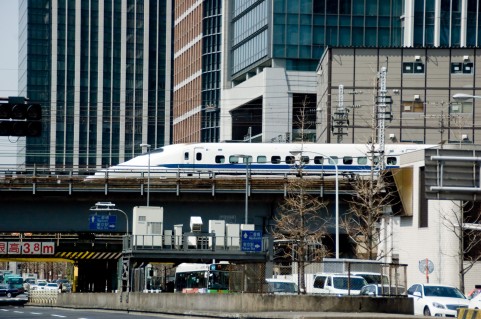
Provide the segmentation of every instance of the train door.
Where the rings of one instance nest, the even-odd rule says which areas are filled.
[[[189,148],[184,149],[184,167],[185,167],[191,170],[190,174],[200,168],[199,163],[200,165],[203,157],[203,153],[202,152],[203,148],[199,147],[195,147],[192,149],[187,149]]]

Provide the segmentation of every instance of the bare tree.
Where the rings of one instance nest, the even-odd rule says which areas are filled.
[[[298,273],[299,293],[306,293],[305,272],[305,268],[310,262],[319,261],[331,254],[323,243],[323,239],[328,236],[327,229],[327,213],[326,204],[319,196],[313,195],[308,193],[310,181],[301,177],[294,179],[289,182],[287,194],[277,213],[274,217],[274,226],[272,232],[274,240],[278,243],[282,243],[283,249],[283,258],[288,258],[298,264]]]
[[[287,259],[298,264],[298,293],[306,293],[305,272],[305,268],[310,262],[319,261],[331,254],[323,243],[323,239],[328,235],[327,231],[326,204],[322,198],[308,192],[312,187],[314,180],[303,177],[304,159],[301,152],[301,156],[296,160],[292,160],[293,169],[297,171],[296,176],[290,179],[287,186],[286,196],[280,205],[277,214],[273,217],[274,225],[271,231],[275,242],[282,246],[282,252],[279,257]],[[297,110],[296,121],[296,125],[300,130],[299,135],[300,141],[306,141],[305,130],[312,125],[309,120],[310,117],[308,113],[309,101],[307,95],[302,102],[301,107]]]
[[[385,216],[387,208],[395,204],[397,201],[391,190],[391,184],[387,178],[387,172],[383,171],[375,171],[373,167],[369,176],[355,175],[351,184],[354,190],[354,194],[351,199],[347,200],[349,204],[349,211],[341,220],[341,227],[344,228],[351,241],[356,245],[355,253],[358,258],[374,260],[384,258],[390,252],[379,249],[387,239],[380,236],[380,230],[379,225],[381,221]]]
[[[452,208],[446,213],[442,212],[442,217],[441,215],[443,225],[454,234],[458,242],[459,246],[457,253],[454,257],[458,257],[458,267],[459,289],[464,292],[465,288],[465,275],[481,258],[481,227],[479,227],[481,220],[481,206],[479,203],[467,202],[454,202],[456,208]]]

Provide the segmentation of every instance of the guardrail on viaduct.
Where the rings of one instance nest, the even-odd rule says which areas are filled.
[[[227,176],[220,173],[214,173],[210,171],[189,173],[169,172],[167,176],[161,178],[153,176],[149,180],[147,172],[140,177],[124,178],[112,178],[108,177],[95,179],[87,179],[88,175],[73,171],[52,172],[35,170],[20,173],[0,170],[0,192],[17,191],[31,192],[35,194],[39,192],[65,192],[69,194],[76,192],[100,192],[106,195],[110,192],[138,192],[143,196],[149,183],[149,193],[160,193],[165,192],[174,193],[178,196],[182,193],[195,192],[211,193],[214,197],[215,193],[228,193],[245,192],[246,178],[240,174]],[[295,177],[295,171],[291,174],[281,173],[257,176],[249,174],[249,192],[266,193],[286,193],[288,180]],[[312,182],[309,186],[310,192],[325,193],[334,193],[335,178],[331,176],[323,176],[322,171],[310,172]],[[339,178],[339,190],[345,192],[351,189],[348,178]]]

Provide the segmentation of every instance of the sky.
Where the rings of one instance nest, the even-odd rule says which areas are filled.
[[[16,96],[18,93],[18,10],[19,0],[0,0],[0,37],[1,41],[0,58],[0,97]]]
[[[19,0],[0,0],[0,39],[1,43],[0,52],[0,98],[18,95],[18,23],[19,17],[18,12]],[[0,137],[0,168],[9,168],[23,162],[23,157],[18,154],[22,154],[25,143],[25,138],[9,137]]]

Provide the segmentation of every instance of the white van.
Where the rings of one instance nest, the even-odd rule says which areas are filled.
[[[314,276],[313,286],[311,290],[312,293],[326,294],[337,295],[339,296],[344,295],[359,295],[361,288],[367,284],[366,280],[360,276],[350,276],[347,274],[325,273],[321,273]]]

